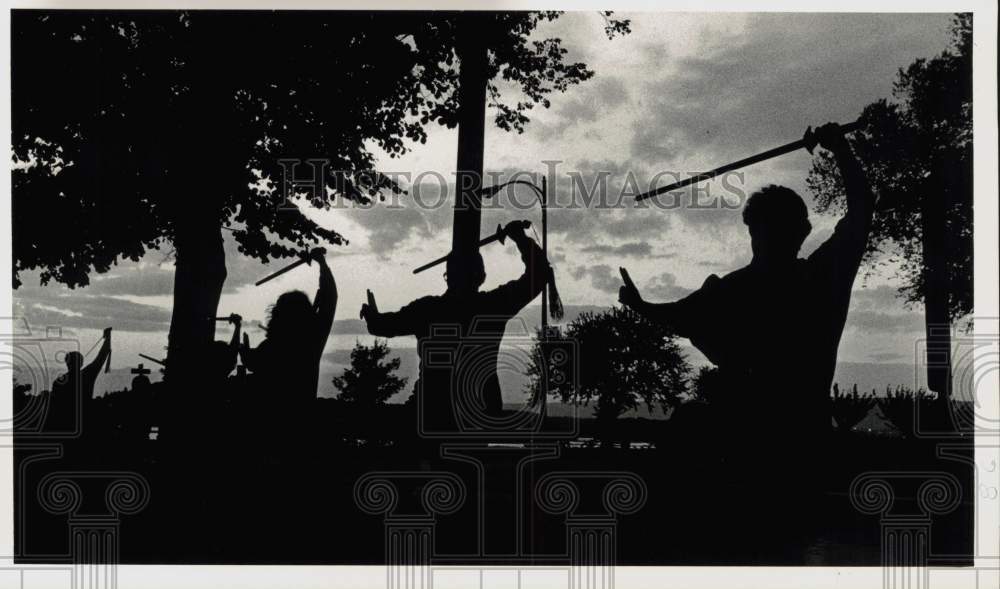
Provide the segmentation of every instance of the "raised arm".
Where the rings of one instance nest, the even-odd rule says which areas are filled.
[[[104,329],[103,336],[103,342],[94,360],[84,368],[82,372],[87,375],[95,377],[106,363],[111,353],[111,334],[112,328],[109,327]]]
[[[496,305],[508,313],[517,313],[541,293],[551,277],[552,269],[541,249],[535,241],[526,235],[525,231],[531,224],[527,221],[513,221],[504,226],[504,233],[517,247],[525,269],[520,277],[502,285],[489,293],[492,300],[496,301]]]
[[[234,328],[233,334],[231,338],[229,346],[235,356],[239,349],[241,337],[241,327],[242,317],[237,314],[231,314],[229,317],[229,321],[233,324]]]
[[[862,223],[870,222],[875,203],[875,198],[862,168],[844,135],[840,126],[835,123],[829,123],[816,130],[819,145],[832,153],[839,168],[844,185],[847,205],[847,213],[846,218]]]
[[[321,248],[316,248],[309,254],[317,263],[320,271],[319,288],[314,299],[314,310],[317,322],[317,331],[320,335],[324,345],[329,335],[334,318],[338,297],[336,285],[333,274],[325,260],[325,250]]]
[[[222,374],[227,375],[235,368],[240,351],[241,327],[242,317],[237,314],[231,314],[227,319],[233,326],[234,331],[229,343],[226,354],[219,369]]]
[[[532,298],[541,292],[551,275],[551,268],[541,249],[535,241],[526,235],[525,230],[531,225],[526,221],[513,221],[505,226],[505,233],[515,244],[519,251],[522,261],[525,266],[525,271],[523,275],[527,283],[526,287]]]
[[[875,207],[875,198],[860,164],[854,154],[839,125],[829,122],[816,130],[819,145],[832,153],[840,171],[845,191],[847,210],[843,218],[837,223],[833,235],[807,258],[822,272],[829,274],[831,279],[853,281],[866,247]]]

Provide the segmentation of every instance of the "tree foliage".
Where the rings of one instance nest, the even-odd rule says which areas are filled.
[[[543,385],[547,383],[549,395],[565,403],[582,401],[584,405],[594,404],[596,417],[600,420],[613,420],[626,411],[638,409],[643,403],[651,413],[657,404],[664,409],[677,405],[688,387],[691,368],[677,344],[676,336],[661,324],[648,321],[629,308],[615,307],[600,313],[583,313],[567,325],[560,339],[571,341],[577,356],[574,360],[577,378],[561,378],[544,383],[546,342],[536,343],[529,372],[531,390],[536,396]]]
[[[333,384],[339,392],[338,399],[344,402],[367,406],[383,405],[393,396],[400,392],[405,387],[407,380],[394,375],[400,365],[399,357],[385,361],[390,351],[385,341],[376,339],[372,346],[365,346],[358,342],[351,352],[351,364],[341,376],[333,378]]]
[[[319,226],[297,209],[282,208],[280,158],[330,160],[326,189],[331,196],[368,204],[376,196],[403,188],[377,171],[376,152],[398,157],[414,142],[425,142],[427,124],[457,125],[456,12],[74,11],[15,11],[12,27],[14,282],[22,270],[39,269],[42,283],[52,280],[74,287],[88,284],[90,272],[104,272],[121,259],[139,260],[146,251],[174,241],[180,226],[194,218],[230,228],[243,254],[263,260],[290,256],[321,241],[336,245],[345,241],[335,230]],[[495,26],[489,30],[490,105],[497,110],[495,124],[504,129],[522,131],[529,109],[593,75],[582,63],[568,63],[560,38],[534,39],[538,24],[558,18],[556,11],[495,13]],[[608,37],[628,33],[628,22],[604,15]],[[323,208],[330,200],[311,203]]]
[[[898,73],[891,100],[883,99],[867,106],[861,115],[862,129],[851,137],[851,143],[879,197],[879,205],[866,258],[870,268],[886,262],[900,265],[905,283],[900,292],[910,304],[924,300],[925,290],[923,269],[921,203],[925,198],[939,198],[944,200],[948,284],[949,288],[949,313],[954,320],[966,315],[973,310],[972,147],[972,14],[959,14],[954,17],[952,45],[933,59],[919,59]],[[816,210],[821,213],[842,211],[845,205],[843,188],[835,162],[829,154],[823,152],[815,160],[807,182],[817,199]]]

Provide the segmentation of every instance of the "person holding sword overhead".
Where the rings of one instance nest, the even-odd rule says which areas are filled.
[[[88,409],[94,397],[95,384],[102,369],[108,373],[110,365],[112,327],[103,329],[100,347],[94,359],[84,367],[84,355],[77,351],[66,352],[64,362],[68,371],[55,379],[51,388],[51,403],[45,426],[47,431],[73,432],[79,410],[85,434],[93,433],[93,423],[88,430],[87,421]]]
[[[551,268],[541,249],[524,231],[531,225],[529,221],[517,220],[509,223],[498,233],[499,237],[511,239],[519,250],[525,269],[520,277],[489,291],[479,290],[486,278],[482,256],[478,251],[471,253],[471,260],[464,260],[454,253],[447,257],[445,277],[447,288],[443,294],[417,299],[395,312],[380,312],[372,292],[368,290],[368,302],[361,307],[360,316],[366,322],[369,333],[379,337],[417,336],[419,350],[432,337],[435,327],[456,326],[459,331],[452,340],[456,358],[474,358],[477,365],[483,368],[482,378],[469,380],[469,390],[453,391],[467,401],[480,406],[486,416],[500,416],[502,409],[502,395],[496,369],[500,344],[505,332],[507,321],[519,312],[542,291],[551,276]],[[456,365],[449,370],[430,370],[422,356],[416,392],[425,391],[429,398],[421,400],[426,411],[424,420],[445,431],[454,431],[451,373],[462,368]],[[472,273],[457,271],[461,268],[473,268]]]
[[[269,405],[289,407],[306,405],[317,397],[320,360],[332,327],[338,297],[334,277],[325,259],[326,249],[315,248],[301,257],[308,264],[317,263],[319,270],[319,288],[312,302],[303,291],[290,291],[282,294],[270,308],[265,340],[257,348],[251,348],[246,334],[239,353],[244,365],[252,372],[256,390],[263,400],[274,400]]]
[[[805,201],[791,189],[770,184],[750,196],[741,215],[751,238],[752,262],[722,277],[710,275],[699,289],[679,301],[658,304],[644,300],[624,267],[621,271],[624,284],[620,289],[618,301],[650,320],[665,323],[679,335],[687,338],[719,368],[719,391],[713,391],[709,420],[685,432],[690,435],[701,433],[721,441],[729,463],[752,467],[757,475],[768,467],[771,474],[822,461],[815,455],[830,427],[829,395],[855,277],[865,252],[876,200],[839,124],[830,123],[815,130],[816,143],[834,154],[846,194],[847,210],[830,237],[804,259],[797,255],[811,228]]]

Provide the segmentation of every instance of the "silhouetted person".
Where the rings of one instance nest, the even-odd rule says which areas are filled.
[[[315,248],[307,256],[310,262],[316,261],[320,269],[319,288],[312,303],[303,291],[292,291],[281,294],[270,310],[266,338],[256,349],[244,344],[241,350],[242,361],[252,373],[263,394],[285,402],[311,401],[316,398],[320,360],[332,326],[337,302],[337,291],[333,275],[325,261],[325,249]]]
[[[78,413],[81,417],[81,423],[86,431],[87,420],[85,415],[93,399],[95,384],[101,370],[106,364],[111,353],[111,327],[104,328],[102,345],[91,364],[83,365],[84,356],[76,351],[68,352],[64,359],[68,371],[54,381],[51,389],[49,413],[46,422],[46,430],[51,432],[70,433],[76,428],[76,417]]]
[[[542,291],[551,274],[551,269],[540,247],[524,233],[530,222],[514,221],[506,225],[504,232],[517,246],[525,267],[524,273],[518,278],[489,291],[479,291],[486,278],[483,260],[478,251],[466,260],[454,255],[447,260],[446,273],[447,290],[443,295],[422,297],[394,312],[383,313],[378,310],[373,294],[368,291],[368,303],[362,306],[361,315],[372,335],[386,337],[412,335],[418,337],[418,348],[421,352],[420,376],[415,391],[427,391],[429,397],[421,400],[425,409],[425,422],[444,431],[454,431],[452,382],[456,374],[459,385],[468,384],[457,392],[461,401],[478,407],[476,412],[492,418],[502,413],[501,391],[496,371],[499,348],[508,322]],[[454,352],[452,364],[428,368],[425,347],[431,340],[440,352]],[[449,327],[458,328],[457,334],[439,337],[442,327],[446,332]],[[458,270],[472,268],[472,272]]]
[[[788,188],[771,185],[750,196],[742,215],[749,230],[753,257],[749,265],[720,278],[712,274],[697,291],[674,303],[657,304],[644,301],[623,270],[626,285],[620,289],[619,300],[651,320],[665,322],[679,335],[686,337],[720,369],[720,379],[715,385],[711,423],[705,423],[706,435],[724,439],[728,450],[754,470],[766,466],[794,470],[803,466],[792,461],[816,462],[820,458],[812,454],[830,427],[829,392],[836,364],[838,345],[844,328],[853,283],[866,247],[874,209],[874,197],[838,124],[828,124],[816,130],[819,145],[833,152],[843,179],[848,209],[829,239],[803,260],[797,255],[811,228],[803,198]]]
[[[151,382],[147,375],[150,372],[141,365],[132,372],[137,375],[131,380],[131,391],[136,394],[143,395],[148,395],[151,387]]]

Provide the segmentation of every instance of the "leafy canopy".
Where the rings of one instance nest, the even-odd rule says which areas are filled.
[[[290,256],[321,241],[336,245],[346,242],[338,232],[317,225],[299,210],[282,208],[280,158],[330,160],[326,189],[331,198],[310,203],[325,208],[337,197],[366,204],[384,191],[402,192],[403,188],[376,170],[376,152],[399,157],[412,143],[425,141],[428,123],[456,126],[458,69],[456,32],[459,12],[90,11],[15,11],[12,18],[14,280],[21,270],[39,269],[42,284],[52,280],[74,287],[88,284],[90,271],[105,272],[121,258],[139,260],[145,252],[172,241],[191,219],[231,229],[242,253],[263,260]],[[494,13],[494,25],[483,32],[489,48],[489,99],[498,127],[521,132],[534,105],[550,106],[547,97],[593,76],[583,63],[569,63],[560,38],[535,39],[538,24],[556,19],[559,12]],[[629,23],[603,12],[608,38],[629,32]],[[521,96],[511,105],[507,94]]]

